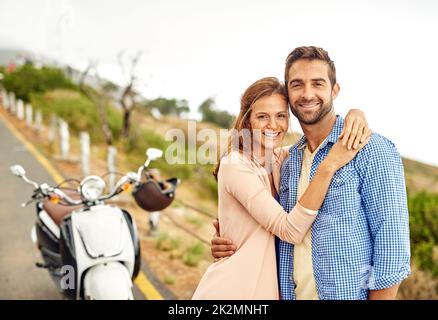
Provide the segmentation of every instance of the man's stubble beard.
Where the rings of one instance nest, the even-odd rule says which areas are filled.
[[[333,99],[331,99],[325,104],[323,104],[321,108],[317,111],[316,111],[311,119],[307,119],[306,115],[303,113],[298,112],[296,108],[291,105],[291,111],[294,116],[298,119],[300,123],[307,125],[312,125],[317,123],[333,110]],[[320,104],[321,103],[321,99],[318,99]],[[299,103],[298,101],[297,104]]]

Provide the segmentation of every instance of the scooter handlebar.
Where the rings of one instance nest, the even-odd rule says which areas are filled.
[[[20,176],[25,182],[34,186],[35,188],[35,192],[39,193],[45,197],[50,197],[53,193],[60,197],[60,199],[64,201],[69,205],[79,205],[84,204],[84,200],[74,200],[71,198],[59,188],[51,186],[45,183],[39,184],[35,182],[28,179],[25,174]],[[138,172],[129,172],[125,175],[120,178],[116,184],[114,188],[109,194],[99,197],[98,201],[101,201],[109,199],[113,197],[122,191],[122,186],[127,183],[131,183],[136,184],[140,183],[141,179],[141,175],[143,171],[147,168],[151,161],[148,158],[143,165],[139,167]],[[25,206],[36,200],[33,199],[26,203],[21,205]]]

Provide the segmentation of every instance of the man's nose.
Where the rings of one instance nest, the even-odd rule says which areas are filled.
[[[307,100],[312,100],[314,97],[314,91],[312,87],[307,85],[304,88],[302,95],[302,99],[303,98]]]

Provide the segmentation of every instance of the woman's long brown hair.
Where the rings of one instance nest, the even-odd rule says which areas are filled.
[[[244,129],[251,130],[250,119],[253,104],[262,97],[269,96],[275,94],[279,94],[285,97],[286,102],[287,101],[285,88],[277,78],[273,77],[266,77],[255,82],[246,89],[241,98],[240,112],[232,127],[235,131],[234,132],[240,133]],[[233,139],[236,135],[232,134],[228,137],[227,150],[223,155],[219,154],[217,164],[213,172],[214,177],[217,179],[218,172],[220,167],[221,158],[230,153],[234,145],[238,145],[238,151],[242,153],[244,150],[244,145],[243,138],[239,133],[238,136],[239,141],[234,143]]]

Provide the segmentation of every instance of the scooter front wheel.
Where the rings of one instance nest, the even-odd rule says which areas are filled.
[[[133,300],[132,287],[133,285],[127,268],[119,262],[109,262],[94,266],[86,273],[84,281],[84,298],[92,300]]]

